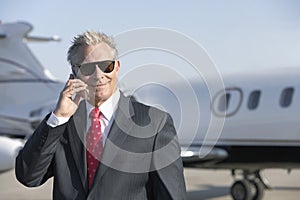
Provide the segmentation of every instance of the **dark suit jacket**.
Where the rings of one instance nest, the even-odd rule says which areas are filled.
[[[27,186],[32,187],[41,185],[51,177],[54,177],[53,199],[75,199],[79,200],[88,199],[113,200],[126,199],[130,200],[159,199],[165,200],[172,199],[186,199],[186,194],[182,163],[180,156],[180,148],[178,144],[176,133],[171,117],[166,113],[157,109],[145,105],[126,97],[121,93],[118,108],[107,140],[104,149],[100,163],[91,189],[88,189],[87,178],[87,169],[85,151],[86,109],[84,103],[80,104],[76,112],[67,123],[54,128],[49,127],[46,123],[49,115],[44,119],[19,153],[16,159],[16,177],[23,184]]]

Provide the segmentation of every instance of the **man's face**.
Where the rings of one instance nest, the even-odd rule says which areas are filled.
[[[113,94],[117,87],[117,78],[120,67],[120,62],[117,60],[114,65],[113,71],[108,73],[104,73],[99,67],[95,67],[93,73],[89,75],[83,74],[79,67],[78,74],[78,78],[80,79],[88,85],[87,90],[88,88],[88,96],[89,96],[88,100],[92,105],[99,106],[105,101]],[[102,43],[92,46],[85,46],[80,48],[78,54],[80,60],[82,60],[81,65],[85,64],[90,63],[108,60],[113,60],[114,56],[113,51],[106,43],[102,42]]]

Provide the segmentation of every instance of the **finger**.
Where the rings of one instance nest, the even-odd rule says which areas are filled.
[[[87,84],[86,84],[82,81],[79,79],[69,79],[65,87],[62,92],[61,91],[62,96],[70,98],[72,98],[73,95],[78,92],[85,90],[87,88]]]
[[[74,94],[79,93],[83,91],[86,91],[87,86],[85,85],[83,85],[76,87],[73,85],[69,85],[71,86],[67,86],[62,93],[64,97],[65,96],[69,98],[71,98]],[[82,93],[80,96],[84,97],[83,96]]]
[[[86,84],[83,82],[75,82],[70,84],[71,89],[72,89],[76,90],[78,87],[81,91],[82,88],[87,88],[87,84]]]
[[[66,86],[61,93],[63,97],[64,96],[69,97],[70,98],[75,92],[73,87],[69,85],[70,86]]]
[[[74,101],[74,103],[78,106],[82,99],[80,95],[76,95],[73,101]]]
[[[79,79],[69,79],[68,81],[68,85],[76,85],[74,86],[80,85],[78,86],[83,85],[88,85],[86,83]]]
[[[87,87],[85,86],[79,86],[81,87],[77,87],[72,90],[77,93],[83,91],[85,91]]]
[[[79,79],[71,79],[70,82],[76,84],[82,85],[86,85],[86,83]]]
[[[68,90],[70,88],[74,88],[83,86],[87,86],[84,82],[78,79],[69,79],[66,84],[64,90]]]
[[[71,87],[71,88],[75,89],[81,87],[85,87],[85,84],[78,83],[74,83],[70,85]]]
[[[69,77],[69,78],[66,83],[65,86],[65,87],[69,85],[70,85],[71,81],[69,80],[74,80],[74,75],[70,74]]]

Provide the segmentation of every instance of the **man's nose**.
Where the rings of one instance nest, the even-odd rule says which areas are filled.
[[[102,76],[103,78],[104,73],[102,72],[98,66],[97,64],[96,66],[94,74],[95,76],[96,77],[100,79]]]

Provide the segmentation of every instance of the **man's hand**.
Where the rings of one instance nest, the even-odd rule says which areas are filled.
[[[74,79],[74,76],[71,74],[69,79],[66,84],[63,90],[61,91],[60,96],[55,109],[53,113],[58,117],[70,117],[75,113],[82,98],[85,98],[86,94],[85,93],[87,86],[84,82],[79,79]],[[72,99],[72,97],[75,93],[76,95],[74,99]]]

